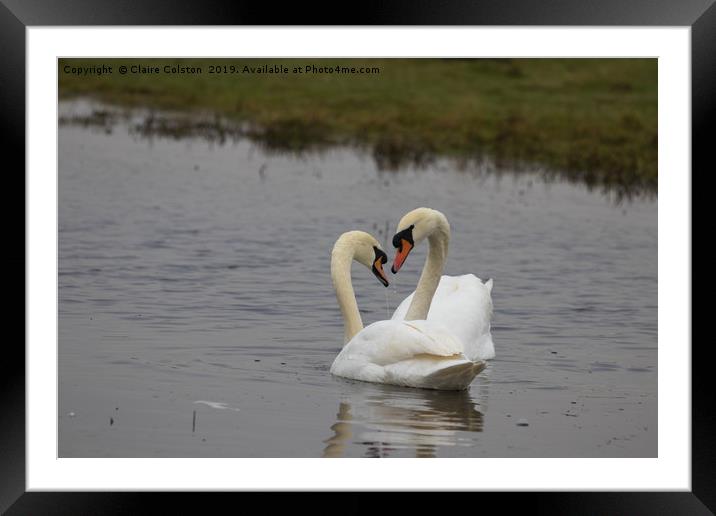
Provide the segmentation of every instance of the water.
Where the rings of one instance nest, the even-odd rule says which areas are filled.
[[[59,456],[64,457],[415,457],[653,457],[657,455],[657,203],[642,199],[619,205],[578,185],[547,183],[532,175],[487,175],[456,171],[446,162],[424,170],[379,172],[370,157],[347,149],[304,158],[268,155],[248,141],[217,146],[201,139],[149,139],[132,136],[122,122],[110,131],[63,125],[59,131]],[[446,213],[453,231],[445,274],[471,273],[494,280],[493,335],[497,356],[466,392],[438,392],[354,382],[332,377],[328,370],[342,343],[342,322],[329,277],[330,250],[336,238],[346,230],[364,229],[388,242],[401,215],[423,204]],[[415,249],[390,288],[385,289],[365,267],[353,265],[354,284],[365,324],[385,318],[414,287],[428,249],[424,244]]]

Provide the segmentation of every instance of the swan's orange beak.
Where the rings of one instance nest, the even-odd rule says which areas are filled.
[[[378,257],[375,261],[373,265],[373,271],[376,276],[381,282],[385,287],[389,287],[389,283],[383,269],[383,262],[381,257]]]
[[[399,248],[396,252],[391,270],[394,275],[399,271],[411,250],[412,250],[413,246],[409,241],[405,239],[401,239]]]

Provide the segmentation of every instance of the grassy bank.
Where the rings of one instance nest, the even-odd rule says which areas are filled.
[[[467,162],[487,156],[501,164],[537,166],[572,179],[625,192],[657,190],[657,61],[653,59],[424,59],[196,60],[97,60],[60,60],[59,81],[60,98],[90,96],[113,104],[185,110],[209,110],[234,120],[251,122],[268,145],[282,149],[301,150],[321,145],[350,144],[370,147],[382,168],[397,168],[408,162],[422,162],[443,155]],[[311,64],[326,66],[378,67],[378,74],[294,73],[294,68]],[[287,73],[208,73],[211,66],[233,66],[240,72],[245,66],[280,65],[289,68]],[[112,73],[81,75],[65,72],[66,67],[82,68],[105,64],[113,67]],[[200,73],[173,74],[163,71],[166,64],[200,67]],[[119,66],[140,65],[159,68],[158,73],[119,73]]]

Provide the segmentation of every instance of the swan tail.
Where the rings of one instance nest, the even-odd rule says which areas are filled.
[[[425,378],[425,388],[444,390],[463,390],[467,389],[473,380],[487,366],[484,361],[475,362],[469,361],[466,361],[447,366],[432,373]]]
[[[484,284],[487,289],[489,293],[491,293],[493,286],[493,280],[494,279],[490,278]]]

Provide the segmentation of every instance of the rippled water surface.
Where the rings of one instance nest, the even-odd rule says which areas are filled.
[[[619,205],[578,185],[546,183],[532,175],[484,175],[458,171],[445,162],[424,170],[378,172],[371,158],[347,149],[307,158],[268,155],[249,141],[216,146],[200,139],[171,140],[134,137],[122,123],[109,131],[62,125],[59,136],[59,456],[392,457],[507,456],[528,457],[657,456],[657,202],[644,200]],[[445,274],[471,273],[494,280],[493,334],[497,355],[466,393],[438,392],[352,382],[330,376],[329,368],[342,343],[342,322],[329,279],[331,244],[344,231],[363,228],[385,243],[404,212],[424,204],[448,215],[453,232]],[[388,290],[365,268],[353,266],[354,283],[365,324],[386,318],[416,284],[427,248],[418,246]]]

